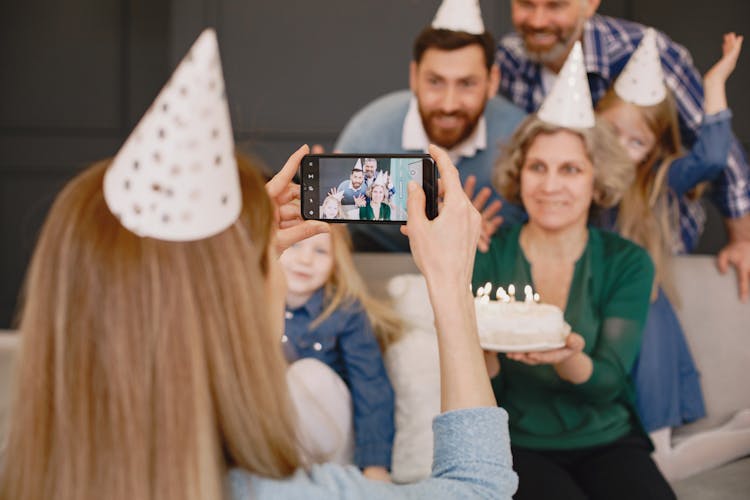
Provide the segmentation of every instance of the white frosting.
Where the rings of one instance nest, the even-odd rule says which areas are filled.
[[[565,322],[561,309],[554,305],[531,302],[514,302],[492,301],[482,297],[475,299],[475,305],[479,335],[483,343],[502,345],[510,345],[540,343],[558,343],[564,339],[570,329]]]

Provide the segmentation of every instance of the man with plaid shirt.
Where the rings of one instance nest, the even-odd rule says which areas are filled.
[[[500,93],[528,112],[536,111],[553,83],[575,40],[582,40],[585,61],[592,97],[595,103],[604,95],[624,67],[643,36],[645,27],[637,23],[595,14],[601,0],[511,0],[512,20],[517,31],[502,38],[498,46],[497,57],[501,75]],[[729,243],[719,254],[719,268],[725,272],[731,262],[737,269],[741,299],[746,300],[750,294],[750,168],[739,143],[734,137],[726,170],[712,185],[712,199],[724,217],[729,235]],[[658,41],[666,83],[673,93],[678,106],[680,127],[684,146],[689,149],[695,141],[697,132],[703,118],[703,99],[702,78],[693,65],[689,52],[659,32]],[[706,216],[698,202],[681,207],[681,228],[688,241],[697,242]]]

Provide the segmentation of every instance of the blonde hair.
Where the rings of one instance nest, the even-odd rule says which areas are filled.
[[[236,465],[261,476],[284,478],[301,464],[295,436],[295,419],[285,382],[286,368],[276,334],[272,335],[266,287],[273,211],[258,173],[242,164],[243,211],[239,221],[214,237],[192,242],[168,242],[138,237],[121,226],[105,204],[102,192],[103,175],[109,161],[96,164],[72,180],[58,196],[44,225],[28,272],[21,323],[22,343],[8,438],[0,474],[0,498],[11,500],[54,498],[64,500],[223,499],[226,468]]]
[[[536,138],[540,135],[554,134],[560,131],[567,131],[580,136],[594,168],[594,190],[593,203],[602,208],[608,208],[617,204],[632,181],[634,173],[634,166],[610,129],[598,118],[594,127],[587,129],[573,129],[547,123],[533,114],[522,122],[513,135],[496,165],[493,174],[493,183],[497,190],[509,201],[513,203],[522,204],[520,193],[520,176],[528,151]]]
[[[320,218],[326,218],[324,211],[326,204],[330,201],[335,202],[338,208],[337,211],[337,218],[341,219],[345,218],[344,217],[342,206],[340,199],[332,195],[327,195],[320,207]]]
[[[333,259],[333,267],[330,275],[325,285],[325,300],[326,306],[321,315],[311,323],[311,328],[315,328],[333,313],[337,308],[353,304],[358,301],[368,317],[380,346],[384,353],[388,346],[400,339],[403,333],[403,323],[401,319],[389,305],[371,296],[365,284],[354,263],[352,256],[352,243],[348,232],[344,226],[330,224],[330,231]]]
[[[636,178],[623,197],[618,211],[617,228],[622,235],[641,245],[647,250],[655,265],[655,286],[661,286],[670,300],[675,306],[679,305],[679,295],[675,286],[671,270],[671,260],[674,242],[679,238],[679,208],[675,200],[670,200],[667,178],[669,169],[673,161],[682,154],[677,109],[671,92],[667,92],[667,98],[660,103],[650,106],[640,106],[623,101],[611,88],[597,104],[597,111],[603,111],[620,105],[631,106],[638,110],[644,121],[656,138],[655,145],[642,162],[636,166]],[[703,184],[694,189],[690,197],[698,197],[703,189]]]

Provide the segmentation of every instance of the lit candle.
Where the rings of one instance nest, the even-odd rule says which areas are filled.
[[[515,301],[515,286],[512,284],[511,283],[508,287],[508,294],[510,298],[510,301],[513,302]]]
[[[534,293],[533,297],[534,301],[534,302],[539,303],[540,301],[540,297],[539,293]]]
[[[533,300],[533,290],[531,286],[529,285],[525,285],[524,290],[524,302],[527,303],[531,303]]]
[[[499,287],[496,294],[496,299],[499,301],[505,302],[509,302],[510,299],[508,295],[503,288],[504,287]]]

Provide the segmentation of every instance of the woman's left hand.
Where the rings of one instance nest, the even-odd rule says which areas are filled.
[[[300,186],[292,181],[304,155],[308,154],[309,150],[308,145],[304,145],[291,155],[284,166],[271,180],[266,183],[266,190],[274,206],[275,220],[277,224],[276,239],[277,249],[280,254],[287,248],[296,243],[317,234],[330,231],[328,224],[320,221],[303,221],[300,208]]]
[[[545,351],[510,353],[506,354],[507,358],[530,365],[539,365],[546,364],[555,365],[565,361],[575,354],[582,352],[585,345],[583,337],[576,333],[571,332],[566,339],[566,345],[562,348]]]

